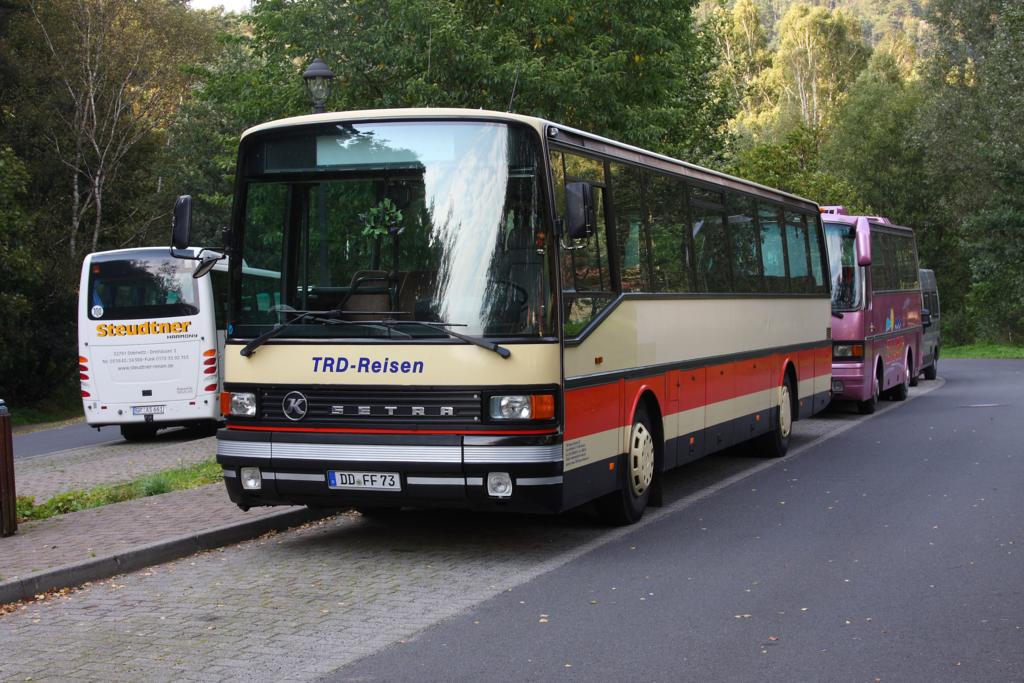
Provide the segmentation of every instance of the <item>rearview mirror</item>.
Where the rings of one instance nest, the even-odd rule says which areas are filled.
[[[587,239],[593,235],[596,222],[596,216],[593,198],[593,188],[588,182],[571,182],[565,184],[566,218],[566,236],[572,240]]]
[[[187,249],[190,243],[190,228],[192,205],[192,197],[189,195],[182,195],[177,198],[174,209],[172,221],[172,237],[171,246],[175,249]]]
[[[863,218],[858,221],[856,228],[856,240],[857,262],[859,266],[870,266],[872,262],[871,248],[870,231],[867,221]]]
[[[932,323],[930,310],[926,308],[922,308],[921,313],[921,320],[924,328],[930,327]]]
[[[224,258],[223,254],[213,251],[204,251],[199,258],[200,262],[193,273],[193,278],[197,279],[202,277],[211,271],[218,261]]]

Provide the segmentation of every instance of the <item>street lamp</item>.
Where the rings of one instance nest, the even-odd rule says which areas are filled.
[[[325,103],[330,96],[334,77],[333,73],[322,59],[316,57],[302,75],[309,96],[312,103],[313,113],[323,113],[325,109]]]

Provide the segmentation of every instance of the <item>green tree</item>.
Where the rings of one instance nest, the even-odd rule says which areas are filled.
[[[0,318],[5,322],[0,328],[0,369],[14,368],[18,363],[32,362],[31,348],[35,336],[26,333],[32,320],[33,302],[25,293],[33,288],[41,274],[38,264],[32,257],[30,242],[33,231],[22,206],[28,175],[23,164],[9,147],[0,146],[0,269],[4,274],[4,285],[0,289]],[[0,396],[7,398],[22,393],[18,373],[2,372],[0,376]]]
[[[110,218],[105,212],[110,188],[115,187],[130,164],[128,160],[168,126],[189,84],[179,65],[203,56],[209,35],[183,4],[166,0],[139,0],[129,3],[106,0],[28,0],[29,16],[18,29],[25,32],[21,50],[38,60],[37,69],[26,77],[53,107],[52,116],[35,120],[53,155],[66,169],[69,198],[65,235],[69,254],[76,259],[85,251],[96,251]],[[143,223],[154,218],[129,211],[130,219]]]
[[[665,152],[697,158],[718,155],[724,141],[718,130],[731,111],[722,104],[727,99],[711,78],[717,57],[711,37],[696,32],[690,12],[696,0],[654,0],[650,2],[569,3],[564,0],[500,0],[487,4],[461,0],[355,0],[342,4],[317,0],[290,2],[270,0],[254,6],[254,42],[263,54],[305,64],[314,56],[323,56],[337,73],[337,94],[332,104],[339,109],[404,106],[453,106],[518,111],[546,117]]]
[[[930,94],[920,111],[915,133],[924,152],[925,176],[918,181],[924,184],[933,223],[927,246],[943,267],[935,270],[947,285],[945,294],[948,330],[960,341],[973,341],[979,334],[984,339],[1006,339],[1012,334],[1020,340],[1019,317],[1013,312],[1020,309],[1021,293],[1000,274],[1019,271],[1013,228],[1022,198],[1020,170],[1014,162],[1014,147],[1020,141],[1019,124],[1020,56],[1022,37],[1019,3],[1008,0],[930,0],[927,17],[935,33],[935,49],[924,73],[924,84]]]
[[[838,109],[849,87],[867,64],[871,50],[862,39],[858,22],[849,13],[801,4],[793,4],[782,19],[779,29],[779,46],[773,61],[773,77],[779,93],[778,108],[780,120],[785,129],[796,122],[814,130],[824,128]]]
[[[195,59],[205,59],[205,46],[213,36],[210,15],[191,12],[181,0],[142,0],[128,4],[106,0],[10,0],[0,10],[0,147],[10,148],[3,174],[14,165],[21,170],[11,178],[22,178],[15,194],[21,215],[14,230],[5,227],[3,306],[14,317],[4,317],[5,348],[0,354],[0,380],[14,400],[29,400],[75,386],[75,303],[81,259],[88,250],[141,244],[150,237],[160,218],[169,215],[170,197],[160,175],[166,127],[187,91],[189,75],[181,67]],[[160,243],[166,243],[166,228],[159,226]],[[31,344],[12,337],[17,331]],[[31,264],[31,270],[18,269],[18,265]],[[47,330],[37,336],[26,331]]]
[[[986,105],[983,120],[988,131],[987,144],[982,150],[982,160],[990,186],[985,207],[965,222],[964,239],[971,269],[971,287],[968,299],[970,315],[980,337],[985,340],[1019,344],[1024,343],[1024,280],[1021,267],[1021,255],[1024,251],[1024,132],[1020,124],[1020,113],[1024,103],[1024,8],[1019,3],[1005,2],[1000,12],[987,50],[978,66],[978,97]]]
[[[868,213],[872,211],[854,185],[842,174],[828,171],[821,165],[820,144],[816,132],[800,125],[787,133],[780,142],[763,141],[749,146],[740,151],[728,170],[732,174],[826,204],[844,205],[851,211]]]

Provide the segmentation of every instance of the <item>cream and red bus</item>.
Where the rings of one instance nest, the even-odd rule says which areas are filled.
[[[230,498],[241,507],[289,504],[374,510],[433,505],[555,513],[593,500],[609,521],[631,523],[660,498],[663,472],[709,453],[746,441],[767,457],[785,453],[793,422],[827,406],[831,379],[830,300],[823,235],[816,203],[538,118],[478,110],[422,109],[317,114],[262,124],[243,133],[228,250],[231,256],[223,409],[228,424],[218,434],[218,456]],[[255,307],[250,299],[259,286],[238,267],[243,258],[253,267],[281,272],[272,307]],[[191,201],[183,196],[175,210],[173,248],[187,248]]]

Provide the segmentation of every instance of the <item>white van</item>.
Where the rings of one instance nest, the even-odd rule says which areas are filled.
[[[183,425],[214,432],[220,420],[219,399],[224,331],[226,260],[218,262],[208,277],[192,278],[198,262],[171,257],[167,247],[126,249],[93,253],[85,257],[81,274],[78,317],[79,365],[83,406],[87,423],[95,427],[118,424],[125,440],[150,438],[161,428]]]

